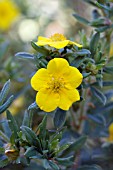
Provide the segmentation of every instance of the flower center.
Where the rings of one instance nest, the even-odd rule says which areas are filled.
[[[66,40],[66,37],[62,34],[57,33],[55,34],[50,37],[51,41],[55,42],[56,41],[62,41]]]
[[[53,90],[55,92],[60,92],[58,91],[62,89],[60,88],[64,88],[65,84],[64,80],[62,79],[64,78],[58,78],[52,77],[50,81],[47,83],[49,87],[48,88]]]

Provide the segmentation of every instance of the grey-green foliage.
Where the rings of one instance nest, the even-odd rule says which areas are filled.
[[[0,114],[4,112],[11,104],[13,102],[13,98],[14,98],[12,94],[9,98],[8,95],[10,88],[10,80],[8,80],[4,85],[0,93]]]

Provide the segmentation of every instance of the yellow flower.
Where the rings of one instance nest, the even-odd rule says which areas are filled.
[[[111,43],[110,48],[109,57],[112,57],[113,55],[113,43]]]
[[[53,35],[49,38],[47,38],[40,36],[38,37],[38,41],[35,43],[39,46],[43,46],[48,45],[57,49],[59,49],[63,48],[68,45],[75,45],[79,47],[81,47],[83,46],[77,43],[66,39],[66,37],[64,37],[64,35],[57,33]]]
[[[0,28],[1,30],[5,30],[9,29],[9,28],[14,20],[17,16],[19,13],[18,9],[17,8],[11,0],[0,0]]]
[[[111,123],[108,129],[109,133],[108,141],[111,142],[113,142],[113,123]]]
[[[47,66],[47,69],[43,68],[39,69],[32,78],[31,81],[31,86],[32,86],[34,90],[38,91],[37,95],[36,96],[36,102],[41,109],[47,112],[50,112],[54,110],[58,107],[64,110],[68,110],[72,103],[77,101],[80,100],[80,96],[78,90],[74,89],[76,88],[81,84],[83,77],[82,75],[77,68],[68,65],[70,64],[65,59],[61,58],[55,58],[51,60],[50,61]]]

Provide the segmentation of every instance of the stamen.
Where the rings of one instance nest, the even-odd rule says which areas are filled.
[[[62,41],[66,40],[66,37],[64,35],[57,33],[55,34],[50,37],[51,41],[55,42],[56,41]]]
[[[65,83],[63,79],[64,78],[58,78],[52,77],[50,81],[48,83],[47,81],[48,89],[52,89],[54,92],[58,92],[61,88],[64,88]]]

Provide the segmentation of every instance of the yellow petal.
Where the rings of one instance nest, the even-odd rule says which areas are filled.
[[[109,135],[108,139],[107,137],[108,142],[113,142],[113,135]]]
[[[113,136],[113,123],[111,123],[108,129],[110,134],[112,134]]]
[[[68,110],[69,108],[72,104],[72,103],[77,101],[80,100],[80,96],[78,91],[75,89],[69,90],[65,89],[61,89],[63,90],[60,92],[60,97],[59,108],[60,108],[64,110]]]
[[[36,102],[42,111],[43,110],[47,112],[50,112],[54,110],[58,107],[58,102],[59,104],[60,97],[58,93],[54,93],[51,89],[47,89],[46,88],[42,89],[37,93],[36,98]]]
[[[71,66],[70,65],[68,70],[66,70],[66,71],[63,75],[63,76],[65,79],[66,83],[65,87],[70,88],[68,89],[72,88],[76,88],[81,84],[83,77],[79,70],[76,68]]]
[[[35,43],[40,46],[49,45],[47,44],[51,41],[50,40],[49,38],[44,38],[46,37],[39,36],[38,39],[39,40]]]
[[[79,47],[82,47],[82,45],[72,41],[69,41],[69,44],[71,44],[75,45]]]
[[[70,40],[63,40],[65,41],[60,41],[52,42],[52,41],[48,43],[48,45],[57,49],[59,49],[63,48],[68,45],[69,41]]]
[[[53,59],[48,63],[47,68],[48,72],[52,74],[58,74],[59,75],[63,73],[64,71],[65,73],[65,69],[66,71],[69,67],[69,64],[66,59],[60,58],[55,58]]]
[[[31,85],[34,90],[38,91],[42,88],[47,85],[47,81],[49,77],[47,69],[42,68],[38,70],[31,79]]]

